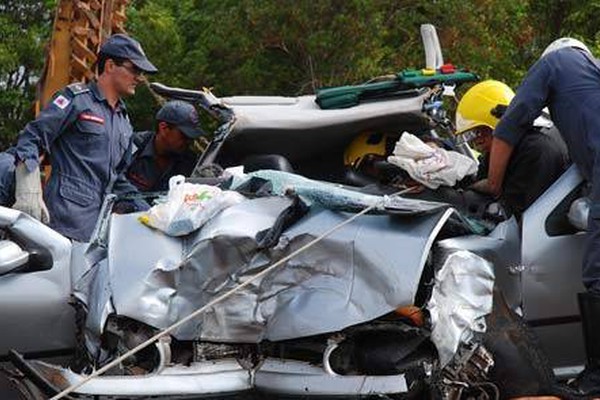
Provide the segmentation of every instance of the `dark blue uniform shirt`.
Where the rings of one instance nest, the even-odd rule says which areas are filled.
[[[588,219],[588,233],[583,257],[582,280],[587,290],[600,294],[600,102],[600,66],[597,60],[584,51],[568,47],[550,53],[543,57],[531,68],[496,128],[494,135],[514,145],[518,144],[533,121],[540,113],[544,106],[548,106],[551,116],[567,146],[571,157],[584,177],[593,184],[590,196],[592,202]]]
[[[600,170],[594,171],[595,156],[600,147],[600,66],[597,60],[581,50],[569,47],[552,52],[538,60],[529,71],[495,130],[494,135],[513,145],[517,144],[528,131],[544,107],[548,106],[553,121],[559,130],[567,145],[571,158],[576,164],[585,178],[592,181],[594,176],[600,177]]]
[[[50,214],[50,226],[67,237],[80,241],[88,241],[96,223],[104,197],[107,193],[124,194],[136,192],[136,188],[125,179],[124,172],[131,160],[132,135],[133,131],[123,102],[119,101],[113,110],[95,82],[87,85],[74,84],[57,94],[52,102],[39,114],[38,118],[28,124],[18,138],[16,153],[19,160],[23,161],[30,171],[39,166],[39,154],[43,149],[49,154],[52,168],[50,179],[44,191],[44,199]],[[148,207],[142,202],[137,202],[137,209]]]

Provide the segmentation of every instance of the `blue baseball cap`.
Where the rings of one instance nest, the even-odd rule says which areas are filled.
[[[204,134],[204,132],[199,126],[199,117],[195,108],[190,103],[176,100],[178,101],[170,101],[164,104],[162,108],[156,113],[156,120],[169,123],[175,126],[187,137],[191,139],[196,139]]]
[[[136,40],[125,34],[114,34],[107,39],[102,45],[99,52],[100,54],[129,60],[139,69],[147,73],[156,73],[158,70],[147,58],[142,48],[140,43]]]

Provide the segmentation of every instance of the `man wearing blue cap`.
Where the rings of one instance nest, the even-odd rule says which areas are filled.
[[[175,175],[189,176],[193,170],[197,157],[189,148],[190,143],[201,136],[203,132],[199,127],[199,118],[196,110],[191,104],[181,101],[169,101],[156,113],[156,132],[135,132],[134,137],[134,159],[127,173],[127,178],[141,191],[167,191],[169,178]]]
[[[97,60],[98,74],[97,80],[88,84],[74,83],[57,93],[52,101],[20,134],[14,153],[16,158],[15,181],[15,201],[14,207],[48,223],[54,229],[67,237],[80,242],[89,241],[105,196],[110,193],[121,194],[135,192],[136,188],[126,180],[124,173],[130,161],[133,132],[122,97],[134,94],[143,73],[153,73],[158,71],[147,59],[139,43],[127,35],[117,34],[112,36],[101,46]],[[42,196],[39,167],[40,155],[44,152],[48,154],[52,168],[52,173]],[[143,202],[137,202],[136,207],[148,206]]]

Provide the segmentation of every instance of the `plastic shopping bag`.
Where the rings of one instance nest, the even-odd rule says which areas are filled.
[[[177,175],[169,179],[169,191],[166,201],[154,206],[139,218],[141,222],[151,227],[158,229],[171,236],[180,236],[188,234],[198,229],[222,210],[228,207],[241,202],[245,199],[241,194],[231,191],[224,191],[217,187],[206,185],[187,183],[182,175]]]

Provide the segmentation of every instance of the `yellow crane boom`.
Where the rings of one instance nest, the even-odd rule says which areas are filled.
[[[105,39],[112,34],[124,32],[124,24],[126,20],[126,6],[130,0],[59,0],[56,11],[50,44],[47,49],[47,55],[41,78],[38,83],[36,107],[36,115],[44,107],[56,92],[72,82],[86,82],[94,78],[94,66],[98,49]]]

